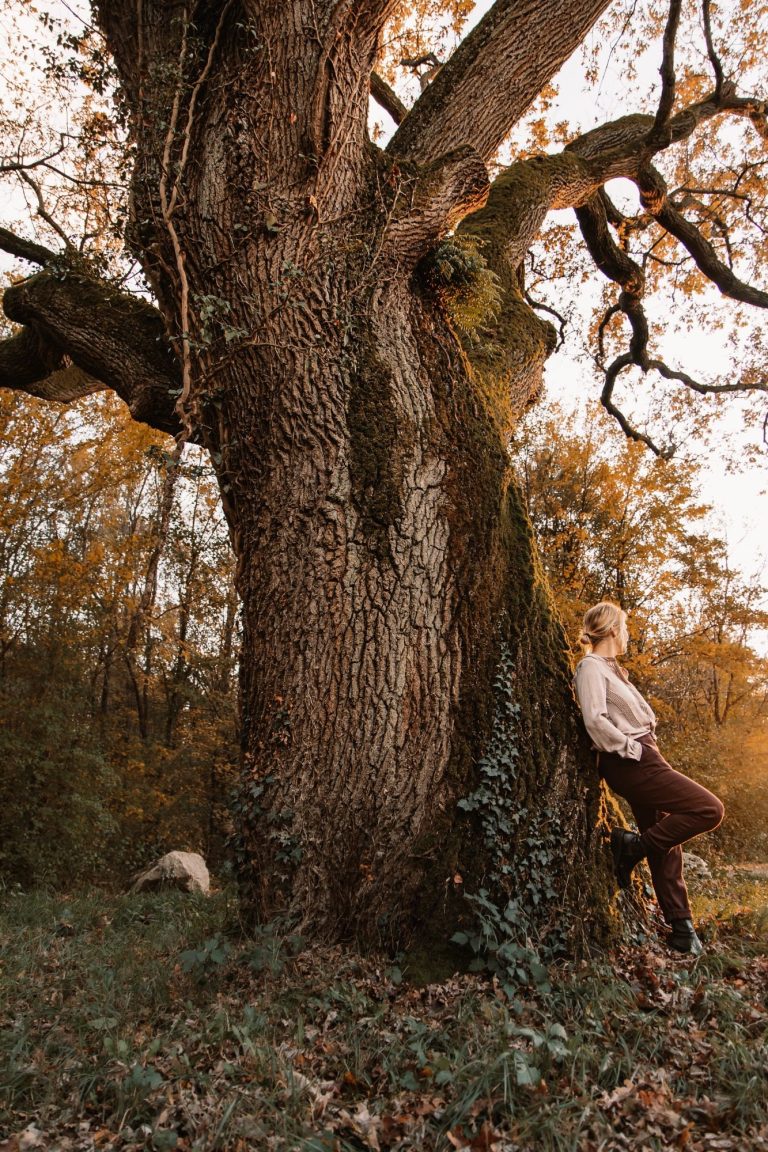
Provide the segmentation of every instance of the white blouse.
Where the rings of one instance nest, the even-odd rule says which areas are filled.
[[[650,706],[638,690],[631,683],[626,673],[614,659],[589,654],[581,660],[576,668],[575,687],[587,731],[597,750],[616,753],[625,758],[639,760],[643,753],[639,738],[655,730],[656,718]]]

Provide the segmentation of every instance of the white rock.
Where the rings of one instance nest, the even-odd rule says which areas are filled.
[[[42,1132],[32,1123],[17,1136],[19,1152],[30,1152],[30,1150],[43,1147],[45,1140]]]
[[[161,858],[148,870],[138,875],[131,886],[131,892],[150,891],[163,887],[174,888],[186,892],[196,892],[208,895],[210,888],[210,879],[208,870],[203,857],[198,854],[178,851],[172,851]]]
[[[694,879],[701,880],[711,879],[712,875],[710,867],[704,859],[694,853],[683,851],[683,863],[685,872]]]

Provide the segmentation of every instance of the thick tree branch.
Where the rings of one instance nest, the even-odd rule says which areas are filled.
[[[0,387],[21,391],[48,400],[66,403],[96,391],[104,390],[105,386],[71,365],[66,365],[66,359],[60,351],[48,342],[31,328],[22,328],[19,332],[0,342]]]
[[[104,387],[110,388],[127,403],[134,418],[173,435],[181,429],[173,404],[181,386],[179,364],[170,349],[161,315],[151,305],[82,273],[58,268],[37,274],[6,289],[2,303],[7,317],[25,327],[2,345],[3,366],[2,384],[53,399],[70,399]],[[60,370],[76,368],[80,376],[69,370],[63,377]]]
[[[501,173],[492,184],[486,205],[463,223],[462,229],[489,243],[486,253],[494,252],[490,263],[501,276],[500,261],[514,272],[537,234],[549,210],[580,206],[591,200],[608,180],[622,177],[634,180],[649,156],[648,140],[655,120],[647,114],[630,114],[591,131],[576,139],[559,154],[535,157],[518,163]],[[753,117],[760,103],[753,99],[738,98],[730,87],[719,103],[711,96],[677,113],[668,122],[664,140],[657,145],[656,150],[684,140],[704,121],[721,114]],[[637,226],[633,221],[625,220],[605,199],[602,212],[610,211],[616,223],[628,228]]]
[[[51,250],[37,243],[18,236],[14,233],[4,228],[0,228],[0,249],[14,256],[39,265],[44,266],[57,258],[57,254]]]
[[[607,6],[607,0],[498,0],[458,47],[421,96],[389,144],[389,153],[423,162],[433,160],[463,144],[471,144],[485,161],[491,159],[517,120],[582,39]]]
[[[643,206],[667,231],[678,239],[691,255],[702,272],[728,297],[762,308],[768,307],[768,294],[739,279],[728,265],[719,259],[715,250],[698,229],[673,206],[668,197],[666,184],[660,173],[649,163],[641,168],[636,181],[639,189]]]
[[[385,234],[384,249],[398,260],[414,264],[423,256],[430,246],[468,214],[485,204],[489,188],[489,179],[485,164],[471,147],[465,146],[425,167],[407,193],[407,203],[396,210]]]
[[[641,166],[654,154],[691,136],[699,125],[719,115],[731,115],[749,118],[762,135],[766,130],[766,102],[760,97],[737,97],[734,85],[726,84],[720,97],[712,94],[680,111],[670,118],[662,139],[653,139],[654,117],[642,114],[630,114],[585,133],[566,146],[563,155],[572,154],[592,165],[588,173],[594,181],[593,188],[613,178],[622,177],[634,179]],[[559,202],[558,207],[569,206]]]
[[[61,366],[63,359],[62,354],[28,329],[23,330],[0,342],[0,386],[24,390],[28,390]]]
[[[373,99],[389,114],[396,124],[400,125],[408,113],[408,109],[395,92],[377,73],[372,72],[370,82],[370,88]]]

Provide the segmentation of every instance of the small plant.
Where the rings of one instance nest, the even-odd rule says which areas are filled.
[[[275,925],[259,926],[252,934],[253,945],[244,953],[243,959],[254,972],[266,971],[276,974],[281,972],[290,958],[298,954],[304,946],[304,939],[296,933],[281,937],[275,931]]]
[[[191,975],[199,983],[205,983],[215,971],[225,963],[229,955],[230,949],[229,943],[218,936],[214,936],[204,942],[201,948],[186,950],[180,954],[181,967],[184,972]]]
[[[497,313],[501,299],[501,287],[497,275],[489,269],[481,251],[481,242],[477,238],[453,235],[443,241],[425,257],[420,266],[421,280],[446,310],[451,319],[462,332],[473,335]]]

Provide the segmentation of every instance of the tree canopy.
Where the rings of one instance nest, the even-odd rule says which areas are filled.
[[[604,277],[594,321],[577,316],[579,337],[603,378],[602,401],[628,434],[669,455],[688,424],[700,427],[702,418],[689,399],[766,389],[762,327],[752,316],[766,305],[765,105],[764,4],[658,3],[538,7],[526,32],[526,5],[497,2],[480,18],[469,0],[379,5],[371,15],[382,32],[372,79],[372,96],[396,123],[385,150],[397,163],[442,164],[416,196],[425,211],[425,240],[428,244],[487,199],[486,208],[468,217],[458,234],[480,242],[480,258],[499,276],[506,292],[489,300],[482,349],[468,349],[478,366],[504,377],[510,367],[492,350],[503,343],[511,275],[526,277],[525,296],[546,317],[574,316],[569,286]],[[19,0],[4,17],[17,45],[5,64],[4,150],[0,170],[8,190],[9,228],[0,232],[0,247],[21,262],[37,264],[40,274],[6,294],[6,314],[19,326],[2,346],[2,383],[62,400],[99,387],[113,387],[135,414],[167,432],[180,428],[171,400],[182,385],[184,335],[173,336],[175,356],[162,340],[163,322],[142,300],[144,282],[132,258],[136,236],[123,248],[135,130],[130,128],[130,85],[116,88],[117,72],[102,34],[123,35],[109,11],[44,11]],[[606,123],[577,107],[564,109],[550,80],[563,58],[579,52],[585,89],[599,96],[610,69],[621,74],[622,104]],[[689,367],[687,354],[669,340],[670,314],[684,333],[724,330],[733,363]],[[186,301],[198,323],[237,343],[237,329],[214,294]],[[191,95],[198,94],[216,60],[203,52],[206,33],[200,25],[201,44],[189,42]],[[236,13],[229,4],[211,26],[210,50]],[[523,213],[510,209],[522,176],[531,174]],[[76,255],[84,262],[67,278],[55,275],[56,262]],[[511,162],[489,191],[482,165]],[[180,127],[181,154],[167,162],[185,166],[192,137]],[[574,224],[546,220],[565,207],[574,211]],[[643,378],[651,380],[650,400],[638,387]],[[328,4],[328,13],[341,20],[340,6]],[[542,359],[555,337],[545,334]],[[88,308],[72,308],[91,293]]]

